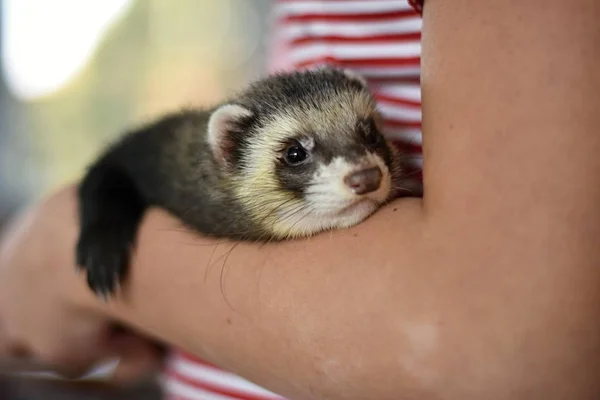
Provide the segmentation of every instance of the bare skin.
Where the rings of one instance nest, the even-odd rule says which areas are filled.
[[[159,210],[151,210],[143,223],[126,296],[106,305],[94,298],[73,270],[73,248],[77,231],[73,190],[65,190],[31,211],[29,224],[8,234],[0,255],[0,349],[7,355],[15,352],[15,343],[43,360],[64,367],[81,368],[112,353],[122,354],[102,335],[112,318],[123,322],[145,334],[175,344],[288,397],[306,399],[522,399],[594,399],[600,397],[600,269],[596,268],[600,254],[600,128],[600,8],[596,0],[486,0],[427,0],[424,18],[423,45],[423,88],[425,147],[425,198],[399,200],[356,228],[274,246],[238,245],[228,258],[224,275],[219,263],[208,269],[232,244],[219,245],[179,229],[177,221]],[[140,354],[152,354],[140,337]],[[133,365],[137,357],[124,358]]]

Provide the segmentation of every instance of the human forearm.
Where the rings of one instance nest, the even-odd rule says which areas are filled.
[[[238,245],[200,238],[179,228],[177,220],[158,210],[149,212],[142,226],[133,268],[122,300],[105,305],[94,297],[84,284],[85,277],[71,281],[71,299],[80,306],[84,304],[95,312],[105,313],[171,344],[188,350],[274,390],[289,394],[291,389],[305,399],[307,387],[318,385],[320,390],[339,390],[338,383],[366,373],[376,376],[384,365],[393,362],[386,347],[395,334],[397,321],[388,318],[399,309],[390,297],[399,280],[414,284],[417,277],[402,277],[417,272],[407,266],[419,263],[415,232],[407,232],[401,246],[397,245],[398,235],[394,226],[385,227],[385,220],[391,217],[416,230],[422,223],[420,201],[407,199],[383,210],[357,229],[341,231],[332,236],[325,234],[308,240],[261,247],[245,244]],[[74,226],[74,196],[67,191],[62,199],[57,199],[64,214],[58,218]],[[389,256],[390,247],[401,253],[407,268],[400,268]],[[359,388],[346,384],[345,391],[368,390],[363,380]],[[382,344],[378,350],[364,351],[376,341]],[[389,376],[389,385],[398,380],[395,373]],[[332,372],[340,376],[331,382]],[[383,234],[381,240],[371,241]],[[357,357],[365,359],[357,364]]]

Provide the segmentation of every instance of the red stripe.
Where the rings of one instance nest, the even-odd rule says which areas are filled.
[[[241,390],[223,388],[219,386],[202,381],[196,380],[185,376],[170,368],[166,372],[169,379],[180,382],[193,387],[207,391],[236,399],[247,400],[285,400],[281,397],[268,397],[245,392]]]
[[[415,10],[419,15],[422,15],[423,10],[424,0],[408,0],[408,2]]]
[[[367,21],[380,21],[383,19],[392,19],[412,17],[417,17],[420,15],[412,9],[406,10],[392,11],[376,13],[329,13],[325,14],[311,13],[307,13],[295,15],[289,15],[282,18],[284,22],[302,22],[307,21],[314,22],[318,21],[333,22]]]
[[[294,45],[316,43],[316,42],[321,43],[363,43],[405,41],[416,41],[421,40],[421,32],[413,32],[409,33],[397,34],[373,35],[363,37],[359,36],[348,36],[330,35],[316,36],[302,37],[292,40],[290,44]]]
[[[390,140],[394,145],[396,147],[404,153],[409,153],[418,155],[422,154],[422,145],[409,142],[403,141],[396,139],[392,139]]]
[[[369,83],[380,85],[386,84],[395,84],[393,83],[399,84],[403,83],[420,84],[420,75],[401,77],[396,77],[374,76],[372,77],[367,74],[363,75],[368,78]]]
[[[404,121],[392,120],[388,118],[385,119],[384,123],[384,127],[397,129],[398,128],[421,128],[422,123],[420,122],[422,121]]]
[[[421,102],[419,101],[401,98],[394,97],[378,93],[375,93],[375,98],[376,96],[377,101],[380,101],[397,105],[412,107],[419,108],[421,107]]]
[[[330,63],[339,64],[357,67],[359,66],[363,67],[392,66],[420,66],[420,57],[394,58],[384,58],[362,59],[341,59],[331,56],[324,56],[295,63],[296,68],[301,68],[322,63]]]

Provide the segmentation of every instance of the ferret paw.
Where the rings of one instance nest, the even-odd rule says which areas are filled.
[[[97,225],[84,229],[80,236],[77,246],[76,252],[78,269],[86,271],[88,285],[96,294],[106,300],[117,291],[127,272],[133,245],[133,238],[124,232],[115,229]]]

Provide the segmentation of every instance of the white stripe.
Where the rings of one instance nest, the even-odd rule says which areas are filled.
[[[385,119],[398,121],[415,122],[420,122],[422,118],[421,108],[410,108],[386,102],[382,100],[377,100],[377,108],[382,114]]]
[[[395,85],[392,84],[383,86],[377,90],[377,92],[388,97],[407,100],[418,102],[422,101],[421,100],[421,91],[419,83],[403,83]]]
[[[420,74],[420,67],[410,66],[404,67],[400,66],[396,67],[367,67],[353,66],[352,69],[366,78],[395,78],[412,77],[410,76],[418,77]]]
[[[81,381],[88,380],[107,380],[111,379],[116,370],[120,360],[116,359],[94,367],[90,372],[77,379]],[[55,380],[65,380],[65,377],[52,371],[43,370],[24,370],[23,372],[15,371],[15,375],[37,378]],[[14,369],[19,368],[15,366]]]
[[[367,12],[382,12],[412,10],[412,8],[406,0],[397,0],[393,1],[387,0],[372,0],[368,1],[296,1],[292,2],[276,3],[275,8],[276,15],[293,15],[311,13],[333,13],[356,14]]]
[[[421,130],[412,128],[404,129],[393,128],[395,129],[385,129],[383,133],[385,137],[391,140],[401,141],[402,142],[417,145],[422,145],[422,135]]]
[[[416,156],[410,158],[410,159],[406,161],[406,165],[407,164],[412,168],[423,168],[423,160],[421,155]]]
[[[199,381],[210,382],[210,384],[217,385],[227,389],[233,388],[251,394],[273,398],[280,398],[279,396],[249,381],[229,372],[220,370],[202,365],[193,363],[186,360],[181,359],[172,363],[172,368],[178,373],[187,378]]]
[[[374,35],[389,34],[414,33],[421,31],[422,21],[418,16],[414,18],[398,19],[387,21],[363,22],[323,22],[319,21],[309,22],[292,22],[281,27],[280,33],[283,38],[292,40],[304,37],[311,37],[327,35],[335,35],[344,36],[349,38],[364,37],[369,37]]]
[[[350,67],[346,67],[368,79],[388,79],[415,78],[419,78],[420,67],[405,67],[401,66],[393,67],[366,67],[358,65],[353,65]],[[304,68],[309,69],[318,68],[327,61],[319,61]],[[388,82],[387,85],[398,84],[409,84],[412,82]],[[382,84],[377,82],[372,82],[373,87],[377,87]],[[343,67],[344,60],[339,60],[340,63]]]
[[[404,43],[368,44],[346,43],[339,43],[333,44],[319,43],[295,46],[290,52],[291,59],[295,62],[301,62],[310,59],[328,56],[343,58],[349,58],[355,60],[371,58],[410,57],[419,57],[421,48],[420,41],[412,41]]]
[[[231,400],[236,398],[232,397],[214,393],[200,388],[193,387],[177,381],[171,379],[167,380],[163,383],[163,389],[167,394],[171,395],[180,396],[192,400]]]

